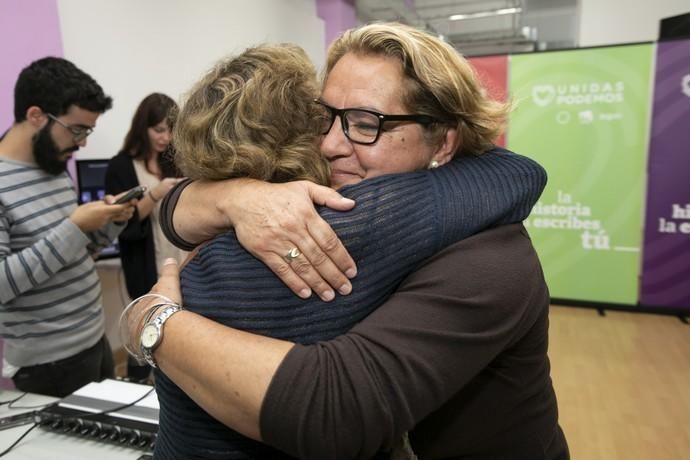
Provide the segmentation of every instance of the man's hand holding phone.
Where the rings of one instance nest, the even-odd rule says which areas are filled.
[[[142,198],[147,189],[145,186],[138,186],[134,187],[119,195],[116,198],[115,204],[124,204],[129,202],[132,200],[137,199],[137,200]]]
[[[125,223],[134,215],[136,200],[141,198],[146,191],[146,187],[142,186],[138,186],[116,196],[106,195],[103,200],[95,201],[83,204],[77,207],[69,217],[83,232],[91,232],[101,228],[110,222],[121,223]]]
[[[98,230],[110,222],[121,223],[128,221],[134,214],[135,206],[131,202],[123,204],[115,204],[114,196],[106,195],[105,199],[86,203],[79,206],[70,214],[70,219],[84,232],[90,232]]]

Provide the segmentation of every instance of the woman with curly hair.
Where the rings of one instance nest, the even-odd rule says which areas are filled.
[[[291,45],[258,46],[215,66],[192,90],[182,108],[175,130],[179,167],[209,192],[230,183],[265,190],[257,178],[288,191],[302,179],[332,186],[357,204],[349,213],[320,207],[317,212],[330,224],[358,266],[359,272],[339,293],[293,293],[261,262],[241,246],[233,229],[206,242],[184,268],[180,278],[184,309],[170,277],[171,265],[164,266],[164,282],[155,291],[177,302],[136,302],[129,311],[129,349],[159,368],[156,372],[156,387],[160,403],[160,428],[155,450],[155,458],[280,458],[286,455],[255,440],[263,440],[293,456],[317,458],[366,457],[399,444],[404,433],[457,390],[456,382],[479,370],[487,356],[506,344],[489,329],[483,342],[487,347],[464,372],[434,372],[452,361],[446,349],[437,359],[419,361],[416,354],[450,341],[464,358],[481,339],[460,329],[446,333],[455,324],[481,328],[479,320],[458,323],[495,296],[480,293],[474,310],[431,278],[409,289],[420,294],[418,308],[401,309],[400,321],[417,323],[421,329],[370,320],[410,273],[423,270],[429,257],[448,261],[448,246],[489,226],[522,221],[545,186],[545,171],[531,160],[491,146],[507,108],[485,98],[465,61],[443,45],[431,42],[439,58],[408,64],[420,72],[408,72],[401,58],[431,51],[416,45],[419,35],[399,26],[364,30],[373,42],[360,34],[343,37],[332,49],[323,90],[319,98],[314,69],[301,49]],[[510,242],[505,255],[524,257],[524,276],[534,276],[534,282],[511,282],[518,317],[523,309],[534,310],[514,334],[523,336],[548,303],[542,278],[537,277],[538,263],[525,236],[513,225],[479,242],[486,254],[471,254],[470,261],[481,266],[483,255],[502,256],[498,248]],[[225,220],[207,228],[208,215],[225,198],[211,192],[204,195],[202,207],[186,208],[182,215],[203,235],[228,226]],[[535,351],[535,372],[547,419],[555,406],[550,385],[541,375],[547,355]],[[268,221],[262,210],[266,196],[235,194],[230,199],[248,213]],[[281,263],[297,271],[307,263],[306,249],[288,241]],[[291,349],[301,354],[271,387],[270,399],[264,399],[278,366]],[[405,329],[429,344],[406,346],[396,340]],[[501,316],[506,300],[499,295],[493,308],[486,304],[487,319]],[[425,77],[431,75],[448,97],[463,95],[441,103]],[[408,412],[396,402],[411,391],[422,392]],[[375,44],[377,36],[413,45],[403,50]],[[373,323],[383,327],[375,336],[348,330]],[[478,279],[451,282],[484,292]],[[444,314],[424,290],[437,288],[436,302],[443,302]],[[170,216],[166,210],[168,234],[176,238]],[[166,202],[172,209],[181,187]],[[438,274],[451,275],[457,268],[454,264]],[[290,408],[285,418],[273,409]],[[272,219],[291,210],[278,208]],[[533,333],[540,340],[542,321]],[[306,381],[294,380],[296,368]],[[334,58],[338,44],[346,51]],[[314,375],[299,364],[309,362]],[[483,267],[476,272],[493,279]],[[342,428],[345,438],[331,436]],[[422,368],[432,374],[417,378]],[[438,64],[446,67],[440,79]],[[353,434],[362,431],[365,441]]]

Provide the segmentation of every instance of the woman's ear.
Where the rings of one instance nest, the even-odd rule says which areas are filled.
[[[435,153],[431,158],[431,162],[438,166],[442,165],[450,161],[454,156],[460,145],[460,135],[458,129],[454,128],[448,128],[440,142]]]

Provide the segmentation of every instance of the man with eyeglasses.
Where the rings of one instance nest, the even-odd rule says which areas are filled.
[[[79,148],[84,146],[100,115],[111,108],[112,102],[95,80],[68,61],[60,58],[48,57],[33,62],[21,72],[15,86],[14,123],[0,140],[0,336],[4,341],[3,376],[12,378],[17,388],[23,391],[63,397],[91,381],[113,376],[113,357],[105,333],[100,283],[92,256],[101,248],[110,244],[133,214],[133,202],[117,205],[113,196],[78,206],[74,186],[66,170],[68,161]]]

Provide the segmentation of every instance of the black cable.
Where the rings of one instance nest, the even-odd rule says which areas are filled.
[[[0,458],[8,453],[23,439],[34,429],[38,426],[39,426],[39,423],[34,423],[31,427],[22,434],[12,445],[2,452],[0,454]]]
[[[4,401],[0,401],[0,406],[5,405],[3,404],[8,404],[8,409],[9,408],[11,404],[17,401],[27,395],[26,391],[19,396],[13,399]]]
[[[77,418],[81,419],[91,417],[98,416],[115,412],[125,409],[132,406],[141,401],[150,395],[154,391],[153,387],[143,395],[137,399],[129,403],[120,406],[116,406],[115,408],[100,412],[92,413],[88,413],[84,415],[81,415]],[[65,420],[72,420],[72,418],[69,418]]]
[[[13,406],[12,404],[8,405],[9,410],[10,409],[38,409],[43,408],[53,403],[44,403],[44,404],[28,406]]]
[[[86,414],[79,416],[78,419],[82,419],[90,417],[97,416],[119,411],[132,406],[141,401],[151,394],[154,390],[153,386],[152,388],[139,398],[129,403],[121,405],[109,410],[95,413]],[[39,423],[35,423],[25,432],[9,447],[4,451],[0,453],[0,458],[8,453],[23,439],[35,428],[40,425]],[[13,402],[14,402],[25,396],[28,393],[25,393],[9,402],[8,409]],[[65,421],[76,420],[77,418],[66,418]],[[42,407],[47,404],[36,406],[37,407]]]
[[[46,403],[38,405],[26,406],[17,406],[13,405],[15,402],[21,399],[27,395],[29,393],[23,393],[23,394],[11,401],[9,401],[8,408],[9,409],[33,409],[42,408],[50,404],[52,403]]]

